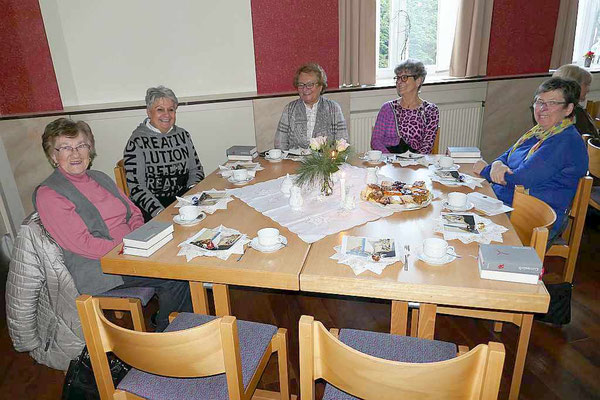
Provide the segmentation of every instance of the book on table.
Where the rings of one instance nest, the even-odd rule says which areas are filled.
[[[123,254],[147,257],[151,256],[155,252],[166,244],[173,239],[173,234],[172,232],[157,242],[152,246],[146,249],[124,246],[123,249]]]
[[[532,247],[483,244],[481,244],[479,249],[478,266],[481,279],[487,279],[516,282],[522,283],[537,284],[540,276],[543,270],[543,265],[536,252]]]
[[[237,145],[231,147],[226,150],[226,153],[228,160],[235,161],[250,161],[257,157],[258,157],[257,146],[249,146]]]
[[[164,222],[151,220],[128,234],[123,239],[123,243],[125,247],[141,249],[149,249],[173,232],[173,224],[169,222]]]
[[[451,146],[447,148],[447,155],[453,158],[475,158],[480,159],[481,155],[480,149],[476,147],[451,147]]]

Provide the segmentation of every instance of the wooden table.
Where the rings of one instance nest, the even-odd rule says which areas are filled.
[[[395,309],[396,301],[417,302],[442,306],[455,306],[493,310],[505,312],[504,320],[520,324],[520,335],[510,394],[511,400],[518,397],[533,317],[531,313],[546,312],[549,302],[549,296],[543,284],[531,285],[479,279],[476,256],[478,252],[478,243],[464,244],[457,240],[449,242],[462,257],[444,266],[433,266],[420,261],[416,256],[424,239],[435,235],[433,221],[442,210],[441,201],[437,200],[425,209],[397,213],[392,216],[365,224],[337,234],[328,236],[312,245],[300,277],[300,290],[312,292],[386,299],[393,300],[391,333],[405,333],[401,328],[406,326],[406,311]],[[351,269],[329,258],[333,253],[333,247],[341,244],[343,235],[385,237],[398,237],[402,245],[409,244],[411,249],[408,272],[400,262],[387,267],[380,275],[368,271],[356,276]],[[381,169],[380,173],[408,183],[423,179],[428,175],[427,169],[398,168],[388,165]],[[489,218],[494,222],[511,228],[503,235],[504,245],[522,245],[506,214]],[[468,188],[450,188],[434,182],[433,189],[435,194],[448,193],[453,191],[470,192]],[[476,191],[493,196],[493,192],[487,183]]]
[[[520,336],[512,382],[510,398],[515,399],[518,395],[532,323],[532,313],[547,311],[549,296],[543,284],[529,285],[479,279],[475,256],[478,251],[478,243],[466,245],[456,240],[450,243],[462,257],[445,266],[431,266],[418,260],[414,255],[424,238],[433,236],[433,221],[441,212],[441,200],[436,200],[428,207],[420,210],[399,213],[329,236],[309,246],[284,227],[277,226],[288,239],[288,245],[280,251],[268,255],[249,248],[240,262],[233,256],[225,261],[216,258],[198,257],[187,263],[184,257],[177,257],[177,245],[202,227],[215,227],[221,224],[236,229],[253,237],[260,228],[278,225],[236,198],[228,204],[228,210],[220,210],[209,216],[199,225],[187,228],[175,224],[174,240],[148,258],[119,255],[120,245],[101,259],[103,271],[108,273],[189,280],[195,312],[208,313],[206,296],[202,282],[213,282],[216,315],[230,314],[228,285],[232,285],[357,296],[392,300],[392,308],[402,300],[437,305],[438,313],[446,306],[456,306],[500,311],[506,317],[500,320],[515,322],[520,326]],[[399,238],[402,244],[410,244],[412,255],[409,260],[409,271],[404,271],[401,263],[390,265],[380,276],[368,271],[356,277],[349,267],[330,259],[335,245],[341,244],[342,236],[347,234],[361,236],[394,236]],[[398,168],[388,164],[382,167],[380,173],[408,182],[429,178],[427,168]],[[261,160],[266,169],[257,173],[256,182],[266,181],[294,171],[299,164],[288,161],[274,164]],[[231,188],[235,187],[214,172],[189,192],[194,194],[201,190]],[[521,244],[506,215],[502,214],[490,219],[511,229],[503,235],[505,244]],[[433,182],[433,194],[440,195],[453,191],[471,192],[469,188],[449,188]],[[172,205],[155,218],[166,221],[172,219],[177,210]],[[394,311],[392,315],[392,332],[397,332],[404,316]],[[490,185],[484,184],[484,188],[476,190],[493,196]]]

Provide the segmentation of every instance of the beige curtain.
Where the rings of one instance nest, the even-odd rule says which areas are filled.
[[[577,19],[578,5],[578,0],[561,0],[557,21],[550,65],[550,69],[556,69],[562,65],[572,63]]]
[[[461,0],[458,13],[456,30],[450,64],[449,75],[455,77],[467,77],[482,76],[486,75],[487,69],[487,63],[493,4],[493,0]]]
[[[339,0],[340,42],[340,86],[354,86],[375,84],[376,78],[376,14],[376,0]]]

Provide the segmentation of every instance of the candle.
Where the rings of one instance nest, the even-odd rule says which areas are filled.
[[[344,203],[345,203],[346,199],[346,185],[345,174],[343,171],[340,179],[341,193],[341,202]]]

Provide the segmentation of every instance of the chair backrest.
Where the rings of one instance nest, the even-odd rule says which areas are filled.
[[[439,154],[440,152],[439,146],[440,136],[440,127],[438,127],[436,133],[436,135],[432,149],[431,154]]]
[[[123,159],[122,159],[117,162],[117,163],[114,169],[115,181],[118,188],[121,189],[126,196],[129,196],[130,194],[129,190],[127,185]]]
[[[120,327],[107,320],[101,311],[99,299],[86,295],[77,297],[76,303],[101,399],[112,399],[115,389],[112,380],[106,353],[111,352],[134,368],[150,373],[164,376],[181,378],[190,377],[205,377],[226,372],[229,393],[243,392],[238,335],[235,317],[227,316],[214,320],[200,326],[180,331],[161,333],[138,332]]]
[[[548,236],[549,229],[556,220],[556,214],[552,208],[543,201],[525,193],[523,186],[516,186],[512,205],[514,209],[511,213],[510,220],[522,243],[526,246],[530,246],[534,248],[542,261],[544,259]]]
[[[323,379],[340,389],[356,397],[368,399],[432,399],[497,399],[505,354],[503,344],[493,342],[479,345],[467,353],[453,359],[440,362],[418,364],[390,361],[364,354],[344,344],[327,331],[323,325],[309,316],[301,316],[299,330],[300,358],[300,390],[302,399],[314,399],[314,380]]]
[[[600,178],[600,146],[594,144],[591,140],[587,140],[587,147],[589,159],[589,171],[591,175],[597,178]]]
[[[590,116],[594,119],[597,117],[600,110],[600,101],[594,101],[588,100],[586,104],[586,110]]]

